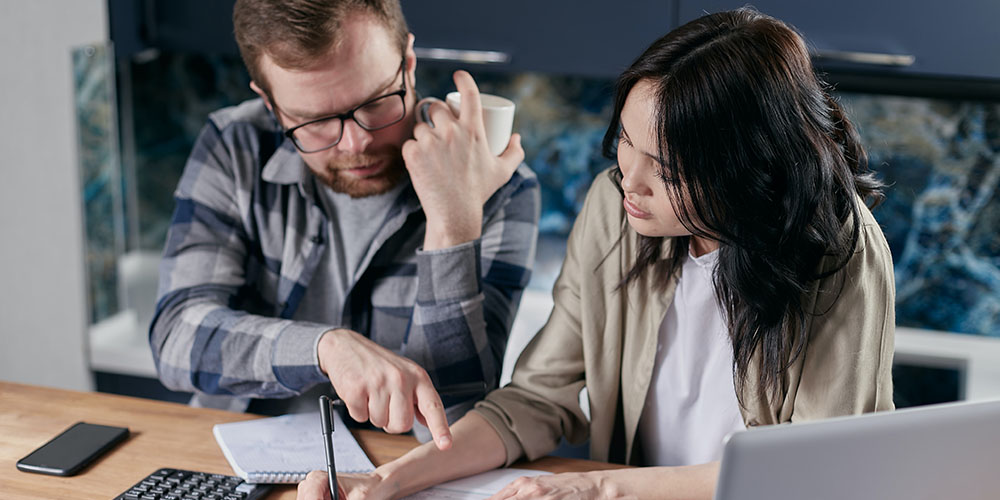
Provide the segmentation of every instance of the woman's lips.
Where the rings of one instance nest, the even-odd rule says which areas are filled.
[[[652,218],[652,214],[651,214],[640,209],[629,201],[626,197],[623,201],[623,205],[627,213],[633,217],[641,219],[647,219]]]

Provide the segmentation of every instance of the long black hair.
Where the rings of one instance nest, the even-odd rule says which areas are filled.
[[[812,67],[803,39],[788,25],[748,8],[708,15],[688,23],[655,41],[616,81],[614,116],[602,143],[605,156],[615,160],[620,132],[620,115],[630,90],[642,79],[653,84],[656,105],[653,111],[662,178],[680,220],[691,233],[720,242],[717,270],[714,279],[716,298],[725,315],[734,354],[734,371],[739,395],[748,383],[755,384],[756,396],[769,400],[784,384],[783,374],[807,344],[806,316],[824,311],[807,311],[802,299],[812,283],[840,271],[856,250],[861,224],[861,202],[876,204],[882,200],[881,184],[867,167],[866,155],[853,128]],[[648,272],[662,288],[678,271],[688,251],[690,237],[664,238],[641,236],[637,261],[623,281],[623,287]],[[751,360],[760,355],[759,369],[751,376]],[[671,247],[666,260],[660,257],[665,240]],[[820,264],[824,257],[832,258],[833,265]],[[620,182],[621,170],[611,172]]]

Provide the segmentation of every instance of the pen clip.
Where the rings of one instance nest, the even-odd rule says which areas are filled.
[[[321,423],[324,436],[330,435],[335,430],[332,418],[332,402],[329,397],[324,395],[319,397],[321,419]]]

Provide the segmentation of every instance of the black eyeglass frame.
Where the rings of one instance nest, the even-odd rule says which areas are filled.
[[[289,139],[300,152],[308,154],[323,151],[336,146],[342,140],[345,120],[352,119],[358,126],[367,131],[374,131],[389,127],[403,120],[407,114],[405,97],[407,93],[405,64],[406,58],[404,54],[398,71],[402,72],[402,87],[397,91],[375,97],[362,103],[345,113],[317,118],[295,126],[284,131],[283,135]],[[358,121],[354,116],[357,111],[377,101],[389,98],[398,95],[403,102],[403,112],[399,118],[387,124],[376,127],[369,127]],[[333,143],[321,148],[307,151],[294,136],[294,132],[299,129],[320,122],[328,121],[334,119],[340,119],[340,135]],[[272,97],[271,99],[272,107],[278,109]]]

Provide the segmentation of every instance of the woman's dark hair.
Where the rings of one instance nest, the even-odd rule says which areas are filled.
[[[617,80],[613,117],[603,142],[604,155],[615,160],[620,131],[620,116],[629,92],[640,80],[652,83],[655,106],[653,114],[664,183],[681,223],[693,234],[721,242],[714,281],[717,299],[724,312],[734,352],[734,371],[739,395],[749,384],[756,384],[756,395],[768,401],[786,382],[782,376],[807,344],[806,316],[825,311],[808,311],[802,299],[813,281],[830,276],[845,266],[858,244],[861,221],[860,199],[875,205],[882,199],[881,184],[868,169],[866,155],[852,126],[814,71],[803,39],[783,22],[746,8],[708,15],[681,26],[653,43]],[[660,286],[665,286],[679,270],[688,251],[690,236],[670,239],[640,236],[638,259],[623,281],[623,287],[649,271]],[[751,360],[760,355],[760,370],[751,376]],[[660,257],[665,240],[671,245],[666,260]],[[825,256],[831,257],[833,264],[820,266]],[[621,181],[620,169],[611,174]]]

